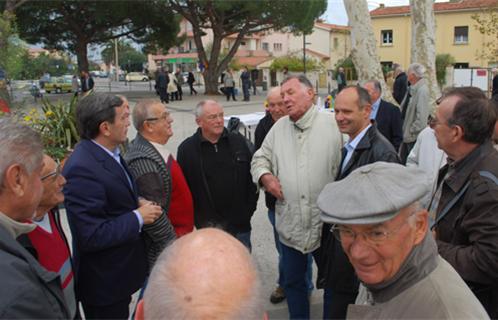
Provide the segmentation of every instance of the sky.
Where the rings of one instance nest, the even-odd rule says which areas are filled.
[[[336,24],[343,25],[347,25],[348,21],[347,14],[343,4],[343,0],[328,0],[327,10],[322,17],[326,22]],[[376,8],[382,3],[386,6],[396,6],[409,5],[409,0],[367,0],[369,10],[372,10]],[[449,0],[436,0],[436,2],[446,2]]]

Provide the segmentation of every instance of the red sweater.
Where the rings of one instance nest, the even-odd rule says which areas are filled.
[[[178,237],[186,234],[192,231],[194,222],[193,211],[193,201],[191,193],[182,171],[176,160],[170,155],[168,160],[169,164],[172,181],[172,192],[168,216],[173,226]]]

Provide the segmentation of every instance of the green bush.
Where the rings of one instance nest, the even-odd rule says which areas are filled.
[[[455,59],[452,55],[448,54],[438,54],[436,57],[436,76],[438,84],[441,88],[442,88],[446,81],[446,68],[451,65],[455,64]]]
[[[352,59],[350,55],[346,58],[340,60],[336,63],[334,73],[334,79],[337,75],[339,67],[343,67],[344,68],[347,80],[357,80],[358,78],[356,71],[356,69]]]
[[[280,71],[287,67],[290,72],[304,72],[303,58],[295,55],[291,55],[289,56],[285,56],[279,57],[274,59],[270,67],[271,71]],[[316,70],[320,69],[322,66],[314,59],[310,58],[306,58],[306,67],[307,71]]]

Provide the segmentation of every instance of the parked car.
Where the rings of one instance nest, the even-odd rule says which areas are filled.
[[[46,93],[50,93],[53,92],[57,93],[70,92],[72,91],[72,76],[65,76],[61,77],[52,77],[49,81],[44,84],[44,89]]]
[[[127,74],[126,73],[125,80],[128,81],[149,81],[149,77],[145,74],[138,72],[131,72]]]

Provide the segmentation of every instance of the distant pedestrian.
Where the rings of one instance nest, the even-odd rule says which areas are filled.
[[[193,85],[195,82],[195,78],[193,73],[191,72],[193,71],[189,71],[188,73],[187,82],[189,86],[190,90],[190,94],[192,95],[193,94],[197,95],[197,92],[193,86]]]
[[[167,88],[167,92],[169,96],[171,101],[178,100],[178,92],[177,83],[175,75],[172,72],[168,74],[169,80],[169,82]]]
[[[339,93],[343,88],[347,86],[346,76],[343,67],[339,67],[336,79],[337,81],[338,89],[337,93]]]
[[[392,88],[393,92],[393,96],[397,103],[401,106],[401,104],[407,92],[408,85],[409,85],[406,73],[404,72],[399,64],[395,64],[393,65],[394,71],[394,79],[395,77],[394,83]]]
[[[250,99],[250,95],[249,91],[251,83],[250,74],[247,67],[244,67],[242,72],[240,76],[242,83],[243,97],[244,95],[243,101],[249,101]]]
[[[156,81],[156,90],[158,91],[160,98],[161,102],[165,103],[169,103],[169,99],[167,91],[168,84],[170,80],[168,74],[163,70],[165,69],[161,68],[157,76]]]
[[[176,82],[177,86],[177,90],[178,100],[182,100],[183,92],[182,87],[184,83],[184,79],[180,69],[178,69],[175,73]]]
[[[253,89],[253,95],[256,95],[257,93],[256,86],[256,82],[258,79],[259,74],[259,70],[258,69],[254,69],[250,71],[251,75],[251,85]]]
[[[81,74],[81,90],[83,93],[87,93],[88,92],[94,88],[94,81],[87,71],[82,71]]]
[[[73,75],[72,80],[72,90],[74,93],[75,98],[77,96],[78,96],[79,87],[79,83],[78,79],[76,75]]]
[[[230,69],[229,68],[225,74],[223,81],[224,83],[224,92],[228,101],[230,100],[230,96],[232,97],[233,101],[238,101],[235,97],[235,87],[234,89],[235,83],[233,77],[232,70]]]

